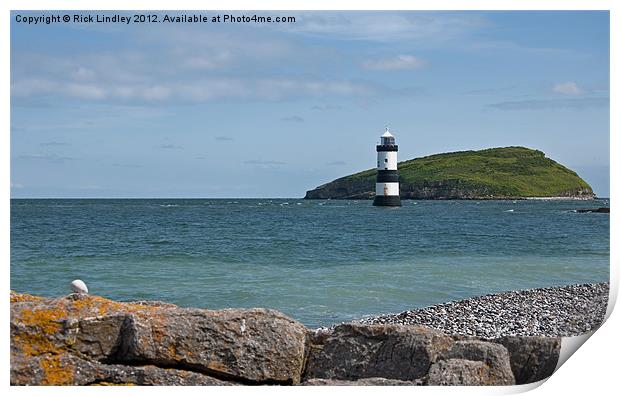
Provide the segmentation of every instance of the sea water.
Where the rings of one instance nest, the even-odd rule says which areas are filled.
[[[263,307],[277,309],[313,328],[376,314],[391,313],[496,292],[579,283],[609,281],[609,214],[575,213],[575,209],[609,206],[609,200],[583,201],[404,201],[401,208],[374,207],[368,200],[226,199],[12,199],[11,204],[11,290],[46,296],[68,295],[70,282],[77,278],[84,280],[93,294],[117,300],[160,300],[184,306],[214,309],[238,307]]]

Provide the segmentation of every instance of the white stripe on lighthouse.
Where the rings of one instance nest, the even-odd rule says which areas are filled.
[[[377,169],[382,170],[397,170],[397,151],[381,151],[377,153],[378,164],[377,165]]]
[[[399,196],[399,183],[397,182],[391,182],[385,183],[381,182],[377,182],[376,185],[376,195],[379,196]]]

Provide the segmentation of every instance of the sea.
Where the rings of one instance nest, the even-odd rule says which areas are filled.
[[[399,208],[374,207],[368,200],[233,199],[11,199],[11,259],[10,288],[15,291],[53,297],[70,294],[70,281],[82,278],[92,294],[120,301],[159,300],[183,306],[213,309],[262,307],[276,309],[312,328],[385,313],[393,313],[496,292],[572,284],[609,281],[610,260],[610,218],[608,214],[575,212],[581,208],[609,207],[609,200],[599,199],[592,201],[552,200],[486,201],[464,200],[436,201],[408,200]]]

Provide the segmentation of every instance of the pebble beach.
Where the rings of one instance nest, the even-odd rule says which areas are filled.
[[[560,337],[575,336],[594,330],[601,325],[607,308],[609,289],[609,283],[590,283],[547,288],[542,288],[493,294],[435,305],[420,309],[360,319],[354,322],[365,324],[380,324],[425,325],[453,335],[473,336],[487,338],[494,338],[506,336],[537,336]]]

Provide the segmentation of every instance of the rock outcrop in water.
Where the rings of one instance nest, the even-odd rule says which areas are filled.
[[[76,294],[54,299],[11,293],[11,385],[257,385],[261,384],[300,385],[507,385],[538,381],[552,374],[559,357],[560,339],[545,337],[518,337],[490,340],[471,337],[453,336],[422,326],[342,324],[329,330],[311,330],[276,311],[263,309],[230,309],[217,311],[179,307],[160,302],[137,302],[121,303],[90,295]]]
[[[398,165],[400,177],[400,199],[516,199],[528,197],[560,197],[584,199],[593,199],[594,195],[591,187],[573,171],[546,157],[543,152],[522,147],[505,147],[474,151],[468,151],[438,154],[401,162]],[[375,195],[376,168],[340,178],[309,191],[305,194],[305,199],[372,199]]]

